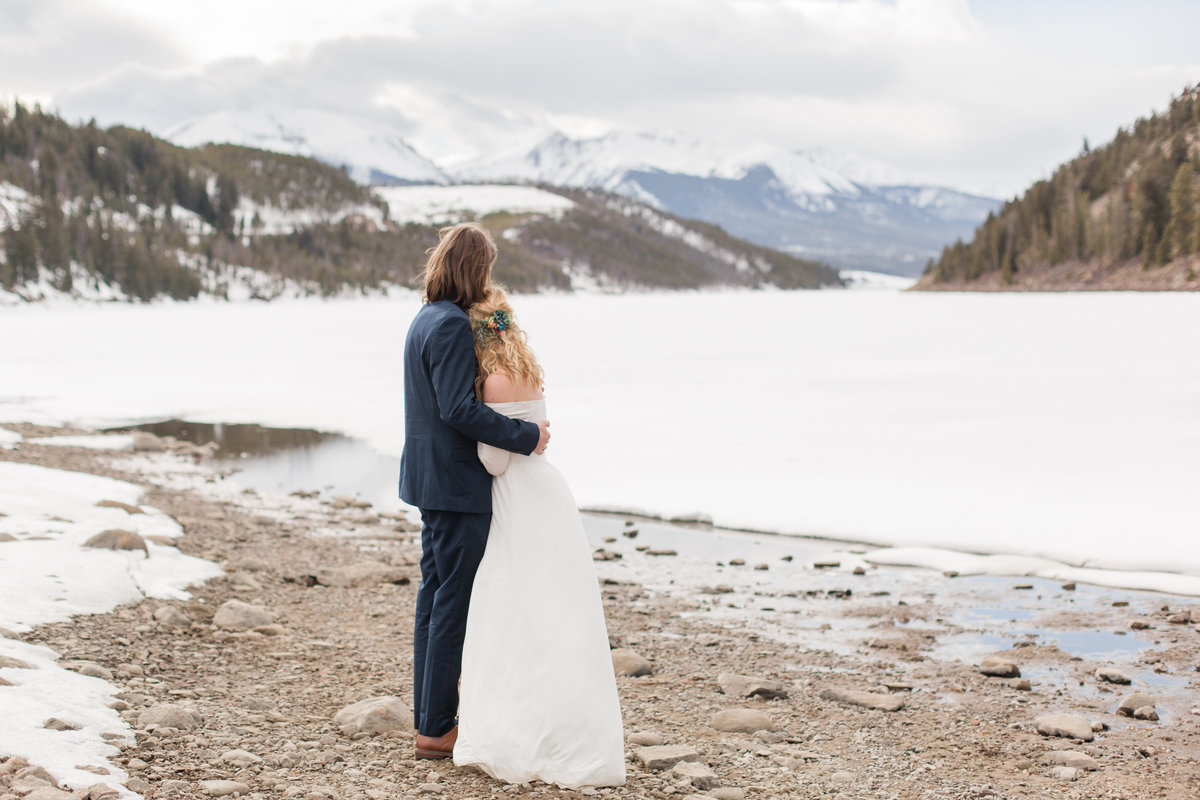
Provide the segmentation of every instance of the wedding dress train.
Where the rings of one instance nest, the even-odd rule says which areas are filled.
[[[597,578],[586,536],[573,496],[562,475],[542,456],[513,454],[480,445],[481,458],[495,476],[492,489],[493,515],[487,545],[473,585],[464,643],[457,741],[454,748],[454,763],[477,766],[494,777],[511,783],[538,780],[568,788],[622,785],[625,780],[624,745],[620,709]],[[502,414],[528,420],[546,419],[545,400],[488,404]]]

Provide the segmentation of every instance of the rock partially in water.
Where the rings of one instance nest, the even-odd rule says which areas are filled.
[[[1131,678],[1126,674],[1120,670],[1114,667],[1101,667],[1096,670],[1095,675],[1097,680],[1104,682],[1116,684],[1127,685],[1131,683]]]
[[[1123,716],[1133,717],[1138,709],[1148,707],[1152,709],[1155,707],[1155,700],[1150,696],[1141,692],[1134,692],[1123,699],[1117,709],[1116,713]]]
[[[984,658],[980,666],[980,672],[985,675],[994,677],[1009,678],[1019,678],[1021,675],[1019,667],[1016,662],[1006,658],[998,656],[990,656]]]

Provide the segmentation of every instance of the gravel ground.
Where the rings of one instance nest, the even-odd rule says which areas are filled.
[[[145,502],[173,515],[186,529],[179,549],[221,563],[228,574],[196,588],[188,602],[151,600],[37,629],[18,638],[52,647],[66,660],[91,661],[112,672],[123,714],[136,731],[136,742],[116,760],[131,776],[127,787],[152,798],[194,798],[236,793],[244,797],[354,800],[416,797],[491,798],[497,795],[762,798],[1174,798],[1194,800],[1200,793],[1200,609],[1135,605],[1064,613],[1058,624],[1081,631],[1126,629],[1138,622],[1148,645],[1133,686],[1106,683],[1094,675],[1106,663],[1080,658],[1045,642],[1029,641],[996,653],[1023,677],[984,676],[979,664],[929,657],[940,633],[904,628],[911,619],[946,614],[947,596],[925,607],[903,606],[872,590],[870,573],[852,595],[813,605],[832,622],[850,617],[867,624],[854,648],[825,649],[776,638],[704,612],[720,597],[671,594],[610,578],[600,580],[612,644],[649,661],[649,675],[618,678],[628,749],[629,781],[621,788],[574,791],[539,784],[510,786],[446,762],[415,761],[408,725],[382,733],[348,732],[332,720],[339,709],[369,697],[411,698],[411,627],[420,549],[409,522],[324,498],[290,498],[284,502],[236,492],[192,456],[103,453],[73,448],[26,445],[0,454],[1,458],[106,475],[146,485]],[[263,608],[268,615],[249,631],[213,625],[215,611],[231,599]],[[0,755],[0,799],[40,796],[15,775],[26,764]],[[1073,715],[1092,741],[1039,734],[1037,719],[1053,714]],[[1148,693],[1160,720],[1133,719],[1114,712],[1134,690]],[[145,712],[167,703],[194,712],[188,724],[154,724]],[[21,425],[26,436],[67,432]],[[739,688],[724,675],[749,676],[738,696]],[[682,750],[646,750],[655,743]]]

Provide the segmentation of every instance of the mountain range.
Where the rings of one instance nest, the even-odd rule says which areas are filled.
[[[948,243],[969,234],[1001,204],[998,200],[926,183],[889,166],[831,150],[792,151],[769,144],[657,132],[614,131],[595,138],[572,138],[558,131],[514,131],[498,149],[478,158],[435,161],[419,152],[399,132],[373,121],[324,111],[267,107],[242,111],[223,111],[184,122],[164,131],[165,138],[188,148],[210,142],[224,142],[315,158],[344,168],[358,183],[384,185],[510,182],[569,188],[595,188],[620,194],[674,215],[715,224],[734,235],[765,246],[839,267],[915,276]]]

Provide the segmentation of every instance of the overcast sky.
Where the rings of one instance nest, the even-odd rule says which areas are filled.
[[[951,186],[1000,195],[1015,194],[1077,152],[1085,135],[1095,144],[1110,139],[1117,127],[1165,106],[1186,84],[1200,82],[1200,1],[1181,0],[402,0],[310,3],[249,0],[3,0],[0,4],[0,97],[37,101],[71,118],[140,125],[159,132],[190,118],[224,108],[242,109],[268,103],[349,113],[391,125],[435,158],[469,147],[485,153],[502,128],[552,126],[574,135],[595,135],[612,128],[664,129],[768,141],[790,148],[821,146],[862,154]]]

